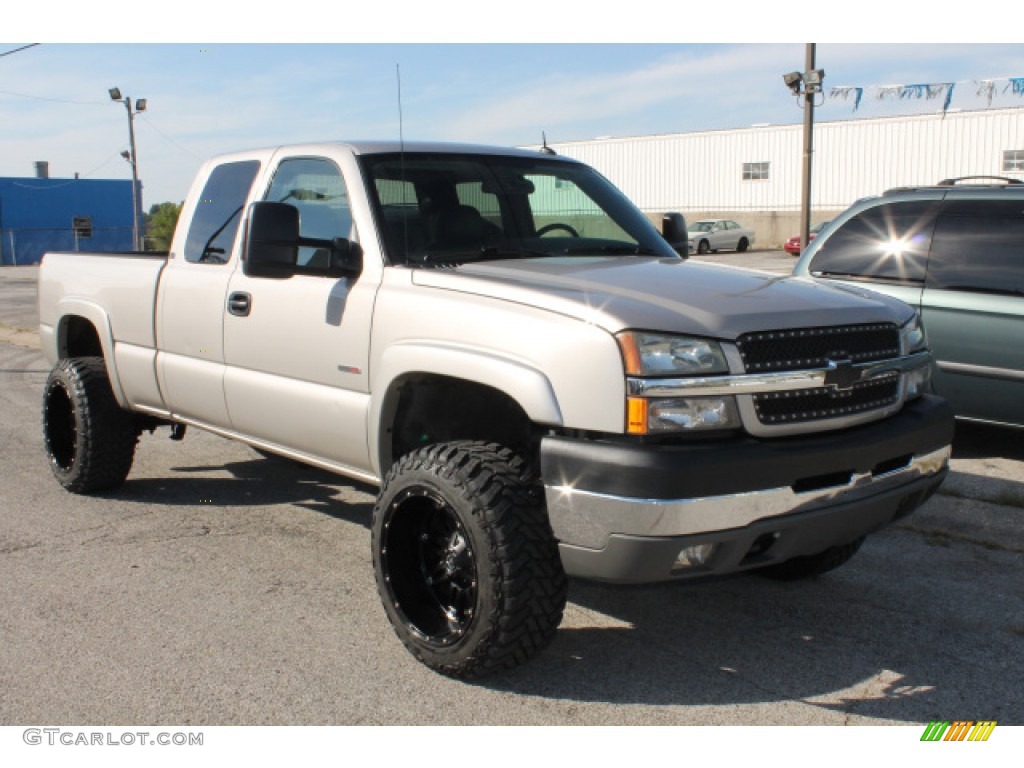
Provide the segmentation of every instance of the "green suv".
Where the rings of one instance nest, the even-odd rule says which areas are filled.
[[[969,177],[945,180],[934,186],[891,189],[880,196],[861,199],[835,219],[825,232],[811,242],[794,267],[794,274],[870,289],[901,299],[919,309],[936,362],[934,389],[951,403],[959,419],[1024,427],[1024,182],[998,177]]]

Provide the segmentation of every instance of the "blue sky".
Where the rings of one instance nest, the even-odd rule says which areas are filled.
[[[0,59],[0,176],[30,176],[35,160],[48,160],[54,177],[130,178],[130,167],[118,154],[129,145],[125,107],[110,101],[106,90],[115,85],[131,97],[148,99],[148,110],[136,119],[136,134],[145,205],[183,198],[198,164],[212,154],[255,146],[336,138],[398,138],[396,65],[400,67],[405,138],[525,145],[539,142],[543,130],[554,141],[798,123],[803,116],[780,78],[784,72],[804,69],[804,42],[770,42],[796,36],[772,17],[757,31],[735,26],[730,42],[698,43],[700,17],[679,12],[682,5],[640,1],[630,22],[579,23],[594,6],[544,6],[528,0],[508,26],[508,38],[491,32],[486,43],[477,44],[471,27],[445,21],[442,3],[431,4],[435,14],[418,30],[414,23],[385,35],[381,26],[401,3],[373,14],[351,18],[338,2],[322,6],[331,23],[297,32],[292,23],[236,29],[229,17],[217,16],[204,29],[214,42],[178,42],[195,34],[195,24],[147,21],[148,40],[131,44],[124,30],[90,39],[68,24],[30,18],[5,29],[1,53],[32,41],[44,44]],[[859,33],[880,43],[818,43],[817,65],[826,71],[825,86],[864,86],[862,106],[854,113],[852,101],[830,98],[815,112],[818,121],[939,111],[943,100],[877,99],[879,85],[955,82],[952,109],[1024,107],[1024,97],[1004,90],[1010,77],[1024,77],[1024,44],[984,40],[961,44],[930,42],[906,19],[893,18],[894,27]],[[385,42],[356,43],[356,32],[375,21]],[[683,42],[671,42],[672,30],[655,22],[659,12],[670,13]],[[997,80],[992,105],[976,93],[982,79]],[[113,4],[112,12],[136,13],[137,6]],[[713,6],[727,19],[730,3]],[[175,8],[203,7],[185,0]],[[468,4],[478,16],[484,4]],[[899,30],[916,29],[917,38]]]

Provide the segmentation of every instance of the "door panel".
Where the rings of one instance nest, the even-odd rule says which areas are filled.
[[[230,427],[224,392],[223,306],[228,283],[238,259],[233,257],[239,248],[242,213],[261,165],[257,159],[224,162],[212,168],[201,193],[188,201],[181,220],[190,222],[182,253],[172,253],[170,262],[162,274],[158,292],[157,323],[157,372],[164,399],[173,415],[225,428]]]
[[[299,275],[287,280],[251,278],[238,271],[232,278],[228,293],[244,292],[252,296],[247,316],[230,315],[224,304],[226,377],[225,391],[234,430],[318,457],[360,469],[369,469],[366,429],[370,324],[376,287],[366,281]]]
[[[337,164],[325,158],[299,156],[282,158],[275,170],[264,199],[294,205],[299,211],[301,236],[320,242],[299,248],[298,274],[288,279],[253,278],[240,270],[232,276],[221,310],[224,319],[226,372],[225,391],[232,424],[235,430],[327,461],[369,471],[367,433],[369,344],[373,306],[380,274],[372,270],[355,279],[330,276],[332,238],[354,239],[355,234],[346,185]]]
[[[937,363],[935,385],[938,392],[949,400],[958,416],[1024,425],[1024,298],[996,296],[980,296],[975,294],[926,288],[924,292],[922,316]]]

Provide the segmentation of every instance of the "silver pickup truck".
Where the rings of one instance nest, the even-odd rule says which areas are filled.
[[[165,425],[180,439],[187,424],[381,487],[371,524],[372,557],[383,606],[400,639],[420,661],[449,676],[470,677],[522,663],[551,641],[561,621],[569,575],[620,583],[654,582],[754,570],[786,580],[820,574],[849,560],[867,534],[913,511],[933,493],[946,474],[954,421],[948,406],[929,393],[930,357],[918,318],[908,305],[867,291],[687,261],[667,244],[686,237],[678,217],[666,217],[662,233],[604,178],[586,165],[547,153],[447,144],[325,143],[242,152],[209,160],[191,187],[168,255],[47,253],[41,266],[39,292],[42,347],[54,367],[44,390],[43,429],[52,472],[71,493],[106,491],[126,481],[140,434]]]

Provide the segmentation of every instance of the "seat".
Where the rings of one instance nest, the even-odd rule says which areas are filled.
[[[459,205],[454,207],[441,209],[436,216],[433,247],[442,250],[473,248],[480,248],[493,238],[495,227],[484,220],[478,210],[471,206]]]

